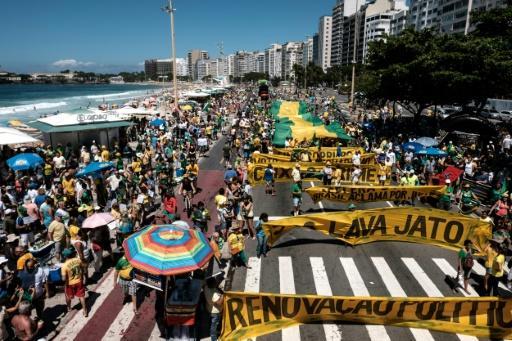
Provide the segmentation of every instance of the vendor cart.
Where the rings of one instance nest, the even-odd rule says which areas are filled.
[[[209,262],[213,255],[213,251],[205,235],[200,231],[176,224],[169,225],[152,225],[136,233],[124,240],[123,247],[127,259],[134,268],[134,280],[138,283],[163,292],[165,305],[164,310],[164,320],[167,327],[181,328],[194,325],[204,280],[191,276],[197,270],[204,268]]]

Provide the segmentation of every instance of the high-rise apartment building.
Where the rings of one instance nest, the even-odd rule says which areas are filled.
[[[319,36],[317,32],[313,37],[313,54],[312,59],[313,57],[313,63],[318,66],[320,66],[319,55]],[[332,63],[332,60],[331,61]]]
[[[233,54],[229,54],[226,59],[225,70],[225,75],[228,76],[234,76],[235,62],[235,55]]]
[[[283,47],[279,44],[273,44],[265,50],[265,72],[268,73],[271,78],[281,77],[282,67],[282,53]]]
[[[252,55],[253,54],[245,51],[238,51],[235,53],[234,62],[234,77],[236,78],[243,77],[245,74],[249,72],[250,55]]]
[[[331,65],[331,53],[332,31],[332,16],[321,16],[319,23],[319,62],[321,67],[325,72]]]
[[[438,18],[439,0],[411,0],[409,11],[407,17],[407,27],[411,27],[416,30],[422,30],[426,28],[438,28]]]
[[[255,72],[261,73],[265,73],[265,52],[256,52],[254,53],[255,57],[255,64],[256,62],[255,68]]]
[[[488,10],[502,6],[505,2],[502,0],[473,0],[472,4],[472,8],[468,10],[468,0],[438,0],[438,5],[439,7],[437,11],[439,27],[441,33],[464,33],[468,16],[470,16],[471,11]],[[475,28],[469,25],[468,32]]]
[[[344,10],[344,0],[337,0],[332,12],[332,23],[331,46],[331,65],[340,65],[341,63],[343,32]],[[315,64],[320,66],[320,60],[318,54]]]
[[[281,62],[281,79],[285,80],[289,80],[294,77],[293,66],[296,64],[302,64],[302,48],[303,42],[288,42],[282,45]]]
[[[173,72],[172,59],[151,59],[145,61],[145,73],[147,78],[150,79],[157,80],[161,77],[168,77]],[[177,58],[176,62],[177,64],[177,76],[187,76],[188,74],[187,64],[184,58]]]
[[[177,71],[177,76],[183,77],[188,76],[188,64],[186,59],[182,58],[178,58],[176,59]]]
[[[405,2],[402,0],[375,0],[374,2],[370,3],[366,6],[364,20],[365,22],[364,31],[361,35],[361,39],[363,39],[363,61],[365,61],[368,52],[369,42],[382,39],[385,35],[389,35],[391,30],[391,21],[396,13],[404,12],[406,8]]]
[[[210,60],[204,59],[198,59],[196,63],[195,70],[196,68],[196,80],[202,80],[206,77],[211,75],[210,70]]]
[[[187,56],[188,70],[189,75],[191,76],[193,80],[198,80],[197,63],[198,60],[208,60],[209,58],[208,52],[203,50],[193,50],[189,51]]]
[[[313,63],[313,38],[308,38],[303,44],[303,52],[302,65],[305,66],[310,65],[308,64]]]

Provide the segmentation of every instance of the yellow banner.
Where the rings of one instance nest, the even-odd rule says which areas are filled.
[[[319,162],[315,162],[315,159],[309,157],[310,162],[304,162],[302,158],[296,158],[291,156],[283,155],[266,154],[258,153],[253,153],[250,160],[254,163],[267,164],[275,162],[295,162],[299,161],[306,166],[314,166],[319,164]],[[338,164],[344,163],[348,164],[352,164],[352,157],[344,157],[338,158],[325,158],[322,160],[322,164],[328,161],[331,161],[333,168]],[[362,154],[360,159],[362,164],[375,164],[375,153],[368,153],[366,154]]]
[[[349,244],[354,245],[380,241],[398,241],[411,242],[435,245],[458,251],[462,247],[466,238],[472,241],[476,249],[481,253],[488,241],[492,237],[490,224],[477,219],[458,214],[435,209],[408,207],[399,207],[397,208],[382,208],[349,212],[340,212],[312,214],[276,220],[265,223],[263,227],[268,239],[269,244],[273,244],[285,233],[298,227],[303,227],[316,230],[327,235],[340,239]]]
[[[271,162],[273,168],[275,172],[274,179],[277,182],[292,182],[292,172],[296,164],[292,162]],[[301,162],[300,170],[303,181],[322,181],[322,169],[324,168],[324,164],[315,163],[311,164],[305,163],[304,166]],[[268,167],[268,163],[263,164],[249,164],[247,174],[249,181],[253,184],[260,184],[265,183],[264,176],[265,169]],[[360,165],[362,173],[358,181],[365,183],[378,183],[378,174],[379,165]],[[342,172],[342,181],[347,182],[351,180],[351,174],[354,167],[350,164],[338,164]]]
[[[369,297],[294,295],[283,295],[279,294],[226,292],[224,299],[222,340],[241,340],[268,334],[295,325],[312,323],[345,321],[355,323],[374,324],[427,329],[443,332],[465,334],[483,338],[500,339],[512,337],[512,300],[493,297],[461,297],[439,298],[411,297]]]
[[[300,155],[300,151],[306,151],[310,153],[312,160],[317,160],[319,159],[324,160],[337,157],[337,147],[323,147],[320,149],[317,147],[310,147],[308,148],[273,148],[273,153],[277,155],[283,155],[292,156],[293,154]],[[364,148],[358,147],[342,147],[342,153],[341,157],[350,157],[354,154],[356,150],[360,151],[361,155],[365,152]]]
[[[343,185],[341,186],[322,186],[310,187],[305,190],[310,196],[315,203],[324,200],[339,202],[363,202],[386,201],[396,201],[409,200],[423,196],[438,196],[440,192],[445,186],[378,186],[356,185]]]

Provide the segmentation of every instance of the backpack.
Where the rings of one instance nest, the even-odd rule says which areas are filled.
[[[471,269],[473,267],[474,261],[473,255],[469,252],[466,255],[465,259],[464,257],[463,267],[466,269]]]

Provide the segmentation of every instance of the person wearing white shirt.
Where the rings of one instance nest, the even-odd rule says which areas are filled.
[[[352,162],[354,166],[360,166],[361,164],[361,156],[359,151],[357,149],[355,153],[352,157]]]
[[[301,181],[300,169],[300,165],[301,164],[297,163],[292,171],[292,175],[291,173],[294,182],[296,182],[296,183]]]
[[[386,157],[390,159],[388,160],[393,164],[397,163],[396,162],[396,155],[391,148],[390,148],[386,154]]]
[[[510,135],[508,133],[503,140],[502,143],[502,147],[504,151],[509,151],[511,149],[512,143],[512,139]]]

